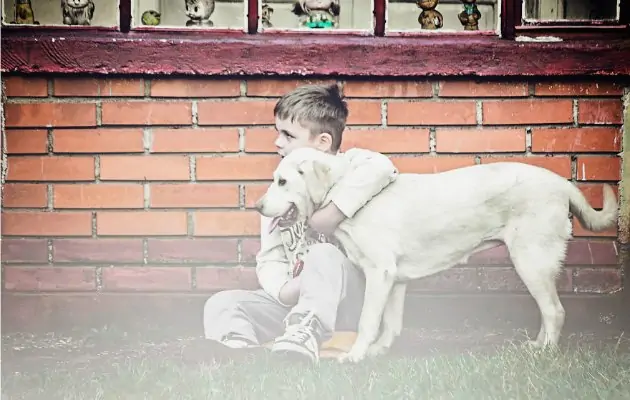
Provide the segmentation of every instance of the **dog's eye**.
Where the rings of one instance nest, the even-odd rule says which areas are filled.
[[[280,186],[284,186],[286,184],[286,180],[281,178],[281,179],[278,180],[278,185]]]
[[[300,174],[298,175],[304,175],[304,171],[302,169],[298,169],[298,171],[296,171]]]

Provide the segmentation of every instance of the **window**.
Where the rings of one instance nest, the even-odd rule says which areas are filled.
[[[289,32],[315,34],[329,33],[386,36],[431,35],[472,33],[497,35],[507,39],[514,38],[517,32],[536,31],[543,27],[569,32],[574,28],[594,27],[615,30],[627,30],[630,19],[629,0],[117,0],[56,0],[3,0],[3,27],[25,28],[62,27],[66,29],[81,28],[96,28],[129,31],[206,31],[210,34],[222,31],[247,32],[251,34],[277,34]]]

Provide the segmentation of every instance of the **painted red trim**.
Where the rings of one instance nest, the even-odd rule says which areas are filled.
[[[131,0],[119,0],[119,23],[120,31],[125,32],[129,32],[131,28],[132,17],[132,13]]]
[[[502,38],[511,40],[515,38],[515,26],[521,24],[521,14],[522,0],[501,0],[501,7],[500,30]]]
[[[385,32],[386,19],[387,7],[387,0],[374,0],[374,7],[373,11],[374,17],[374,36],[384,36]]]
[[[248,0],[248,10],[247,19],[248,23],[247,30],[249,34],[254,34],[258,32],[259,16],[259,0]]]
[[[386,37],[382,38],[328,35],[249,35],[243,32],[217,35],[174,34],[157,32],[145,33],[131,31],[128,35],[114,31],[93,34],[58,32],[26,36],[17,32],[4,32],[2,39],[2,72],[38,73],[153,74],[280,76],[420,77],[435,76],[482,76],[486,77],[561,76],[630,76],[630,64],[626,61],[630,51],[630,41],[620,39],[598,40],[579,40],[544,43],[523,43],[486,36],[470,36],[463,40],[458,36],[432,37]]]

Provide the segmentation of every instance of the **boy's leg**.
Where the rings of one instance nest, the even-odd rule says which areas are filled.
[[[203,314],[204,332],[205,338],[218,342],[230,348],[241,348],[260,345],[276,337],[283,332],[284,328],[283,320],[290,309],[279,304],[263,290],[227,290],[215,294],[206,301]]]
[[[307,357],[314,361],[318,360],[319,345],[324,341],[329,339],[337,328],[344,329],[356,329],[363,302],[364,284],[364,279],[361,272],[353,266],[340,250],[330,244],[324,243],[311,246],[304,258],[304,266],[301,277],[300,295],[298,304],[291,309],[286,319],[286,329],[284,335],[276,339],[272,351],[276,352],[296,354]]]

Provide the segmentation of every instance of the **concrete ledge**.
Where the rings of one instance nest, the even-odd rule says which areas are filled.
[[[117,294],[29,295],[4,293],[2,297],[2,333],[21,332],[39,333],[52,331],[65,332],[88,328],[100,329],[104,326],[137,333],[157,329],[183,335],[197,335],[202,333],[202,309],[207,295],[173,294]],[[407,297],[405,317],[405,327],[412,328],[443,329],[460,328],[464,326],[537,330],[539,326],[539,314],[533,298],[528,295],[418,295],[414,294]],[[624,305],[624,296],[618,295],[569,295],[561,298],[567,312],[566,331],[576,332],[601,328],[612,329],[630,329],[630,319],[626,316],[628,309]]]

